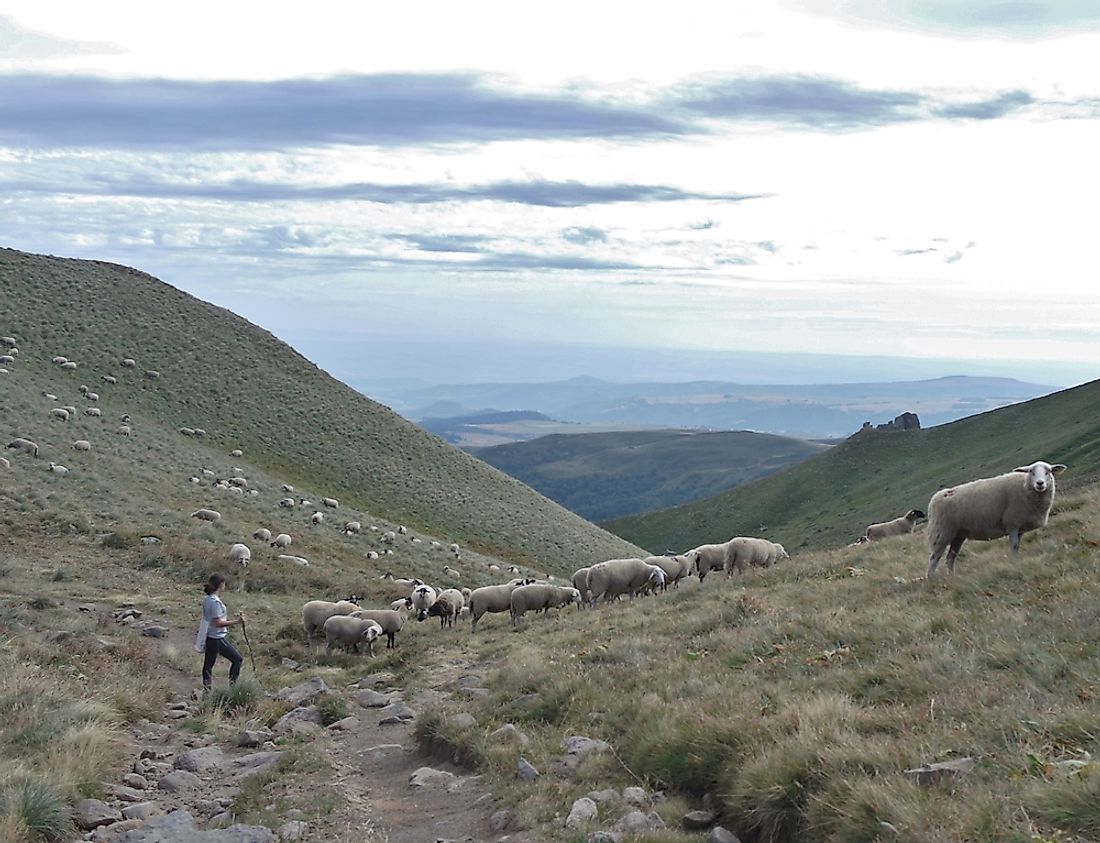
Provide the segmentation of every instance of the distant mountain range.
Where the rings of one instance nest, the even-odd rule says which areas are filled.
[[[714,381],[671,383],[617,383],[584,376],[548,383],[499,383],[417,386],[391,398],[394,408],[412,420],[483,413],[486,407],[540,413],[562,422],[609,427],[747,430],[802,437],[834,437],[850,435],[868,421],[879,425],[904,412],[916,412],[925,428],[1051,393],[1054,387],[1007,378],[959,376],[913,381],[795,385],[761,385]]]

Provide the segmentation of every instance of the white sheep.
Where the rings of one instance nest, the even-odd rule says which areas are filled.
[[[75,451],[86,452],[91,451],[91,443],[87,440],[77,440],[72,443],[72,447]]]
[[[13,440],[6,445],[4,449],[19,450],[25,452],[36,458],[39,456],[39,446],[31,440],[20,437]]]
[[[874,523],[869,525],[863,533],[869,541],[873,541],[911,534],[914,529],[917,520],[926,517],[924,512],[917,510],[911,510],[904,515],[886,522]]]
[[[338,508],[339,504],[338,500],[334,498],[328,497],[322,497],[321,501],[324,506],[330,508]]]
[[[396,539],[396,535],[394,531],[385,531],[380,537],[381,542],[385,544],[393,544]]]
[[[64,408],[52,408],[49,412],[50,417],[58,419],[62,421],[67,421],[71,418],[69,412]]]
[[[519,619],[528,611],[540,612],[553,608],[558,608],[573,603],[580,603],[582,593],[575,587],[561,587],[547,584],[535,583],[514,588],[510,596],[510,612],[513,628],[517,628]]]
[[[42,396],[51,401],[57,401],[57,395],[49,392],[42,392]]]
[[[449,588],[440,592],[435,602],[428,608],[427,617],[438,616],[440,620],[440,628],[447,626],[453,626],[465,606],[465,597],[462,592],[454,588]]]
[[[237,563],[242,567],[247,566],[251,558],[251,552],[247,545],[240,543],[234,543],[230,548],[228,556],[229,560]]]
[[[361,534],[362,527],[361,522],[357,521],[347,521],[344,526],[343,531],[346,535]]]
[[[1,344],[7,347],[12,347],[17,345],[17,340],[13,337],[8,336],[0,337],[0,344]]]
[[[178,429],[178,432],[183,435],[189,437],[194,437],[194,429],[185,426]]]
[[[320,600],[315,600],[305,603],[302,608],[302,622],[307,638],[323,630],[325,622],[331,617],[338,615],[349,615],[359,609],[356,600],[348,599],[335,602]]]
[[[648,564],[640,558],[611,559],[594,565],[590,568],[588,580],[589,594],[589,604],[593,609],[601,598],[606,603],[624,595],[634,595],[652,581],[659,585],[663,584],[665,577],[664,571],[660,567]]]
[[[318,511],[313,513],[310,519],[311,525],[316,526],[321,525],[324,520],[324,514]]]
[[[329,651],[338,643],[343,644],[348,650],[359,653],[359,643],[367,643],[370,657],[374,658],[374,643],[383,633],[383,629],[379,623],[371,619],[341,615],[334,615],[326,620],[323,626],[323,630]]]
[[[99,400],[99,396],[98,393],[92,392],[85,392],[84,395],[85,399],[91,402],[95,402]]]
[[[48,471],[60,475],[68,474],[69,469],[63,465],[52,462],[51,461],[48,465]]]
[[[295,506],[295,502],[293,498],[287,498],[279,499],[278,506],[282,508],[289,509],[293,508]]]
[[[423,621],[427,616],[428,609],[436,602],[437,597],[437,593],[431,586],[425,585],[421,585],[414,588],[410,597],[411,603],[411,608],[416,609],[416,616],[418,621]]]
[[[294,486],[289,484],[283,483],[280,490],[284,493],[289,493],[294,491]]]
[[[397,528],[397,533],[401,535],[407,535],[408,531],[407,527],[402,525]]]
[[[235,458],[238,458],[244,455],[241,449],[235,449],[230,451],[229,455]]]
[[[100,378],[105,382],[110,385],[115,385],[118,383],[118,379],[114,376],[110,375],[105,375]]]
[[[284,533],[280,533],[274,537],[270,544],[271,547],[275,547],[281,549],[286,549],[293,543],[290,535]]]
[[[230,484],[236,487],[243,488],[247,488],[249,484],[247,478],[240,476],[236,476],[229,479]]]
[[[52,359],[52,363],[60,366],[68,362],[67,358],[63,356],[54,356]]]
[[[9,459],[2,457],[0,457],[0,468],[6,469],[10,469],[11,465]]]
[[[77,414],[76,406],[69,405],[65,405],[60,408],[64,410],[69,414],[69,418],[75,418]]]
[[[745,573],[748,567],[768,567],[779,559],[779,547],[768,540],[754,537],[736,537],[725,544],[727,549],[726,554],[725,567],[727,578],[731,578],[735,570],[739,573]]]
[[[379,559],[379,555],[377,551],[369,551],[364,554],[365,558],[369,560],[375,560]]]
[[[278,561],[293,563],[303,567],[309,567],[310,564],[307,558],[292,555],[281,554],[277,556]]]
[[[931,498],[928,508],[928,539],[931,550],[928,573],[929,578],[933,577],[944,550],[948,549],[946,560],[949,573],[953,573],[955,560],[966,539],[990,540],[1006,536],[1010,538],[1010,550],[1013,555],[1018,554],[1021,535],[1046,525],[1055,494],[1055,475],[1065,470],[1065,465],[1037,461],[996,477],[980,479],[938,491]]]
[[[589,599],[589,591],[588,580],[591,566],[587,566],[579,569],[574,572],[572,579],[572,585],[581,594],[581,600],[578,604],[578,609],[583,608],[587,603]]]
[[[120,418],[120,423],[127,425],[132,424],[132,418],[128,413],[124,413]]]
[[[15,356],[4,354],[6,355],[0,355],[0,364],[6,364],[10,365],[15,363]]]
[[[511,608],[511,593],[517,587],[535,582],[529,579],[517,579],[505,584],[480,587],[470,593],[467,603],[472,621],[471,626],[471,632],[476,631],[477,623],[484,614],[510,612]]]
[[[101,412],[100,408],[96,407],[89,407],[84,410],[84,415],[91,417],[101,417]]]
[[[298,502],[299,505],[305,507],[312,507],[312,502],[304,498],[299,497]]]
[[[220,520],[221,514],[215,510],[202,508],[195,511],[190,514],[190,517],[203,521],[214,522]]]
[[[59,365],[61,368],[68,371],[76,370],[78,368],[78,364],[73,361],[67,361]]]
[[[125,368],[136,368],[136,361],[132,358],[127,357],[120,360],[120,365]]]
[[[143,373],[145,377],[150,380],[155,380],[160,378],[160,372],[156,370],[147,370]]]
[[[270,530],[261,527],[255,530],[252,535],[254,539],[265,542],[270,542],[272,537]]]
[[[205,429],[196,427],[194,430],[194,436],[197,438],[201,438],[206,436],[206,432]]]
[[[201,484],[201,479],[198,477],[193,475],[189,477],[189,482],[193,484]]]
[[[360,610],[356,611],[353,616],[368,620],[373,620],[380,625],[387,638],[387,649],[396,648],[396,633],[400,631],[407,619],[409,603],[407,599],[395,602],[392,609]]]

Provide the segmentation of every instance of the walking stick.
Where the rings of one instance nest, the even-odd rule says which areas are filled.
[[[241,627],[244,640],[249,653],[251,665],[254,676],[256,675],[256,668],[253,650],[248,638],[246,625],[242,620]]]

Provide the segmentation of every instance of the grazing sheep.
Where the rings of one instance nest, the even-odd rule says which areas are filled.
[[[133,431],[129,425],[121,425],[116,432],[119,435],[125,436],[129,437]]]
[[[19,450],[29,454],[35,458],[39,457],[39,446],[31,440],[20,437],[13,440],[6,445],[4,449]]]
[[[155,370],[146,370],[144,373],[145,378],[152,380],[159,379],[160,375],[159,371]]]
[[[911,510],[904,515],[887,522],[875,523],[868,526],[864,533],[869,541],[875,541],[888,538],[907,535],[913,532],[917,520],[926,516],[921,510]]]
[[[235,458],[239,458],[239,457],[243,456],[243,452],[239,449],[235,449],[230,451],[229,455]]]
[[[125,368],[136,368],[136,361],[132,358],[127,357],[120,360],[120,365]]]
[[[293,543],[290,535],[284,533],[280,533],[274,537],[274,539],[270,542],[270,546],[282,549],[286,549]]]
[[[434,604],[437,598],[437,593],[431,586],[425,585],[418,585],[413,591],[410,598],[411,602],[411,608],[416,609],[416,616],[418,621],[423,621],[427,616],[428,609]]]
[[[341,615],[335,615],[324,621],[323,630],[327,644],[326,650],[331,651],[335,643],[343,644],[350,652],[359,653],[359,643],[367,643],[370,657],[374,658],[374,643],[383,633],[381,625],[377,622],[371,619]]]
[[[573,587],[579,591],[582,600],[578,602],[578,609],[582,609],[587,603],[589,599],[589,575],[591,566],[578,569],[573,575],[572,580]]]
[[[261,527],[255,530],[252,535],[253,538],[259,541],[270,542],[272,537],[270,530]]]
[[[65,410],[69,414],[70,418],[75,418],[77,414],[76,406],[65,405],[60,408]]]
[[[82,396],[86,396],[90,388],[86,385],[82,384],[78,386],[78,390]]]
[[[181,434],[188,437],[194,437],[194,429],[187,427],[180,427],[177,431]]]
[[[339,615],[348,615],[359,610],[358,604],[354,600],[348,599],[335,602],[320,600],[315,600],[305,603],[302,608],[302,622],[307,638],[323,631],[325,622],[331,617]]]
[[[115,385],[118,383],[118,379],[116,377],[109,375],[105,375],[100,378],[105,382],[110,385]]]
[[[726,559],[730,543],[733,539],[729,542],[718,544],[704,544],[690,550],[683,554],[695,570],[701,583],[710,571],[723,569],[726,565]]]
[[[91,417],[101,417],[101,412],[100,408],[96,407],[90,407],[84,410],[84,415]]]
[[[328,497],[322,497],[321,501],[324,506],[330,508],[338,508],[339,504],[337,499]]]
[[[69,469],[63,465],[52,462],[48,463],[48,471],[60,475],[68,474]]]
[[[4,336],[0,338],[0,344],[9,347],[14,347],[17,343],[16,338],[8,336]]]
[[[291,555],[281,554],[277,556],[278,561],[294,563],[302,567],[309,567],[310,565],[308,559],[299,556]]]
[[[61,408],[52,408],[49,413],[50,417],[58,419],[62,421],[67,421],[71,418],[68,410]]]
[[[767,567],[778,558],[778,552],[773,544],[768,540],[752,537],[736,537],[725,544],[727,548],[726,554],[725,567],[727,578],[732,577],[734,570],[743,574],[749,566],[756,567]]]
[[[190,476],[189,478],[189,482],[193,484],[199,484],[201,483],[201,479],[199,477],[195,476]]]
[[[343,532],[347,535],[359,534],[362,530],[362,524],[358,521],[349,521],[344,524]]]
[[[6,458],[0,456],[0,468],[10,469],[10,461]]]
[[[427,617],[436,616],[440,617],[440,628],[447,626],[453,626],[465,606],[465,598],[462,592],[453,588],[449,588],[440,592],[435,602],[428,608]]]
[[[206,436],[206,432],[205,429],[196,427],[194,430],[194,436],[197,438],[201,438]]]
[[[128,425],[132,423],[131,417],[128,413],[124,413],[120,418],[120,423]]]
[[[54,356],[51,362],[57,365],[62,365],[69,361],[65,356]]]
[[[690,564],[680,556],[669,556],[651,556],[644,559],[647,564],[659,566],[664,571],[666,578],[662,590],[666,590],[670,586],[677,588],[679,581],[689,574],[691,569]]]
[[[284,498],[279,500],[278,505],[279,507],[289,509],[293,508],[295,506],[295,502],[293,498]]]
[[[199,509],[191,513],[190,517],[204,521],[213,522],[220,520],[221,515],[217,510],[205,509]]]
[[[313,526],[321,525],[324,520],[324,514],[321,512],[314,512],[311,516],[310,521]]]
[[[387,609],[364,610],[360,609],[353,614],[356,617],[377,622],[381,627],[387,638],[387,649],[392,649],[396,647],[395,634],[400,631],[407,619],[409,603],[407,599],[395,602],[395,608]]]
[[[534,581],[529,579],[518,580],[499,585],[486,586],[475,589],[469,595],[468,604],[472,620],[471,631],[476,631],[477,623],[484,614],[510,612],[511,608],[511,593],[517,586],[530,584]]]
[[[84,395],[85,399],[91,402],[95,402],[99,400],[99,396],[98,393],[92,392],[85,392]]]
[[[247,478],[240,476],[236,476],[229,479],[229,483],[235,487],[244,488],[248,488],[248,482]]]
[[[0,364],[15,364],[15,357],[11,355],[5,355],[0,355]]]
[[[380,537],[381,542],[385,544],[393,544],[396,539],[396,534],[392,531],[385,531]]]
[[[948,549],[946,560],[949,573],[953,573],[955,560],[966,539],[990,540],[1006,536],[1010,538],[1010,550],[1013,555],[1018,554],[1021,535],[1046,525],[1055,494],[1055,475],[1065,470],[1065,465],[1037,461],[999,476],[972,481],[958,486],[940,490],[932,496],[928,508],[928,538],[931,549],[928,577],[933,577],[944,549]]]
[[[408,532],[408,528],[404,526],[399,526],[397,529],[397,533],[401,535],[406,535]]]
[[[61,368],[68,371],[76,370],[78,368],[78,364],[73,361],[67,361],[59,365]]]
[[[651,581],[659,585],[664,583],[665,573],[660,567],[649,564],[639,558],[607,560],[592,566],[589,572],[589,605],[594,608],[601,597],[607,603],[622,595],[633,596]]]
[[[91,450],[91,443],[87,440],[77,440],[72,443],[72,448],[77,451],[83,452],[87,452]]]
[[[443,573],[447,575],[450,578],[456,580],[460,580],[462,575],[461,572],[447,565],[443,566]]]
[[[515,588],[510,594],[510,612],[513,628],[517,628],[519,619],[528,611],[538,612],[580,602],[581,596],[579,589],[572,587],[562,587],[546,584],[530,584]]]
[[[451,543],[448,549],[451,553],[457,557],[460,552],[460,546],[456,543]]]
[[[244,543],[234,543],[231,547],[228,554],[230,561],[236,562],[242,567],[246,567],[251,558],[251,551]]]
[[[282,484],[281,489],[282,493],[289,493],[294,491],[294,487],[289,484]]]

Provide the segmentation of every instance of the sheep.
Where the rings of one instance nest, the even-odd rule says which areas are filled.
[[[86,396],[89,390],[88,386],[84,384],[78,385],[78,390],[82,396]]]
[[[50,417],[58,419],[67,422],[70,418],[69,412],[64,408],[52,408],[49,412]]]
[[[181,434],[188,437],[194,437],[194,430],[189,427],[180,427],[177,431]]]
[[[359,610],[357,602],[351,599],[346,599],[335,602],[320,600],[313,600],[304,604],[302,608],[302,622],[307,638],[323,630],[325,622],[331,617],[338,615],[349,615]]]
[[[36,459],[39,455],[39,446],[31,440],[21,437],[13,440],[6,445],[4,449],[19,450],[29,454]]]
[[[117,429],[116,434],[128,437],[131,435],[132,431],[131,427],[128,425],[122,425]]]
[[[69,414],[69,418],[75,418],[77,414],[76,406],[69,405],[65,405],[60,408],[64,410]]]
[[[246,567],[251,559],[251,551],[244,543],[234,543],[230,548],[228,556],[229,560],[236,562],[242,567]]]
[[[206,432],[205,429],[196,427],[194,430],[194,436],[197,438],[201,438],[206,436]]]
[[[8,349],[8,354],[12,356],[18,356],[20,352],[18,348],[13,346]]]
[[[757,567],[767,567],[774,561],[778,554],[772,543],[768,540],[752,537],[736,537],[726,543],[726,552],[725,567],[727,578],[732,577],[734,570],[743,574],[748,566]]]
[[[189,482],[193,484],[201,484],[201,479],[198,477],[193,475],[189,477]]]
[[[327,644],[326,650],[331,651],[335,643],[343,644],[350,652],[359,653],[359,643],[363,642],[367,644],[370,657],[374,658],[374,643],[383,633],[381,625],[374,620],[335,614],[324,622],[323,629]]]
[[[408,532],[408,528],[402,525],[397,528],[397,533],[401,535],[406,535]]]
[[[132,418],[128,413],[124,413],[120,418],[120,423],[128,425],[132,423]]]
[[[298,498],[298,504],[304,507],[308,507],[312,506],[312,502],[304,498]]]
[[[511,592],[520,585],[532,584],[533,580],[515,580],[506,584],[481,587],[473,590],[469,597],[468,603],[472,620],[471,631],[476,631],[477,623],[484,614],[510,612],[511,608]]]
[[[321,501],[324,506],[330,508],[338,508],[339,504],[338,500],[334,498],[326,497],[322,497]]]
[[[282,508],[289,509],[293,508],[295,506],[295,502],[293,498],[283,498],[278,501],[278,506]]]
[[[294,491],[294,487],[292,485],[283,483],[281,486],[281,492],[285,493],[289,493]]]
[[[155,380],[160,378],[160,372],[156,370],[146,370],[144,373],[145,378],[151,380]]]
[[[284,533],[280,533],[274,537],[274,539],[270,542],[270,546],[282,549],[286,549],[293,543],[290,535]]]
[[[127,357],[120,360],[120,365],[124,368],[136,368],[136,361],[132,358]]]
[[[385,544],[393,544],[396,539],[396,535],[394,531],[386,531],[381,535],[380,540]]]
[[[379,555],[377,551],[369,551],[364,553],[364,557],[368,560],[375,560],[379,559]]]
[[[270,542],[272,537],[270,530],[261,527],[255,530],[252,535],[252,538],[259,541]]]
[[[118,383],[118,379],[116,377],[109,375],[105,375],[100,378],[105,382],[110,385],[115,385]]]
[[[457,557],[460,552],[460,546],[456,543],[451,543],[448,548],[451,553]]]
[[[10,469],[10,461],[6,458],[0,456],[0,468]]]
[[[401,630],[407,618],[409,603],[407,598],[400,601],[395,601],[395,607],[390,609],[362,610],[356,611],[353,616],[377,622],[381,627],[387,638],[387,650],[396,648],[395,634]]]
[[[641,558],[629,558],[608,560],[594,565],[589,572],[589,604],[593,609],[602,596],[605,603],[625,594],[634,595],[650,581],[663,584],[665,576],[664,572],[660,567],[646,563]]]
[[[701,583],[709,571],[724,569],[730,542],[718,544],[704,544],[690,550],[683,554],[696,571]]]
[[[453,626],[465,605],[465,598],[462,592],[453,588],[449,588],[440,592],[436,600],[429,608],[427,612],[427,617],[436,616],[440,617],[440,627],[442,630],[445,626]]]
[[[58,365],[62,365],[68,362],[67,358],[63,356],[53,356],[51,363]]]
[[[926,517],[924,512],[914,509],[901,516],[890,521],[870,524],[863,533],[867,536],[868,541],[873,541],[911,534],[914,529],[917,520]]]
[[[537,612],[552,608],[559,608],[574,602],[579,604],[581,597],[580,591],[573,587],[562,587],[546,584],[530,584],[515,588],[510,594],[510,612],[513,628],[518,628],[518,621],[526,612],[532,610]]]
[[[87,440],[77,440],[72,443],[72,447],[75,451],[86,452],[91,451],[91,443]]]
[[[302,567],[309,567],[310,564],[307,558],[293,555],[281,554],[276,557],[278,561],[296,564]]]
[[[932,578],[944,551],[949,548],[946,559],[949,573],[953,573],[955,560],[966,539],[990,540],[1008,535],[1012,555],[1018,554],[1021,534],[1046,525],[1055,494],[1055,475],[1065,470],[1065,465],[1038,461],[998,476],[981,479],[938,491],[931,498],[928,508],[928,538],[931,552],[927,577]]]
[[[349,521],[344,524],[343,531],[345,535],[361,534],[362,527],[360,521]]]
[[[60,475],[68,474],[69,469],[63,465],[52,462],[48,463],[48,471]]]
[[[78,364],[73,361],[67,361],[61,364],[60,363],[60,368],[69,371],[75,370],[78,368]]]
[[[229,483],[235,487],[244,488],[248,488],[248,480],[244,477],[240,476],[236,476],[229,479]]]
[[[92,392],[85,392],[84,395],[85,399],[93,403],[99,400],[99,396],[98,393]]]
[[[15,357],[11,355],[5,355],[0,355],[0,364],[15,364]]]
[[[234,486],[223,486],[222,488],[226,489],[228,492],[243,496],[244,492],[241,488]]]
[[[425,585],[420,585],[413,589],[411,596],[411,608],[416,609],[416,616],[418,621],[423,621],[427,616],[428,609],[434,604],[437,598],[437,593],[431,586]]]
[[[190,517],[204,521],[213,522],[220,520],[221,514],[215,510],[202,508],[195,511],[190,514]]]
[[[0,344],[9,347],[14,347],[17,343],[16,338],[8,336],[4,336],[0,338]]]
[[[670,585],[677,589],[679,581],[690,573],[691,567],[682,556],[651,556],[644,559],[647,564],[655,565],[662,568],[666,576],[665,584],[661,590],[666,590]]]
[[[235,449],[231,451],[230,450],[229,455],[235,458],[238,458],[244,455],[241,449]]]
[[[90,407],[84,410],[84,415],[91,417],[101,417],[101,412],[100,408],[96,407]]]
[[[321,525],[324,520],[324,514],[321,512],[314,512],[310,519],[311,525],[316,526]]]
[[[447,565],[443,566],[443,573],[447,575],[450,578],[456,580],[460,580],[462,575],[461,572]]]
[[[572,582],[573,587],[577,589],[581,596],[581,601],[578,602],[578,609],[583,608],[587,604],[589,597],[589,574],[592,566],[588,566],[579,569],[573,573]]]

